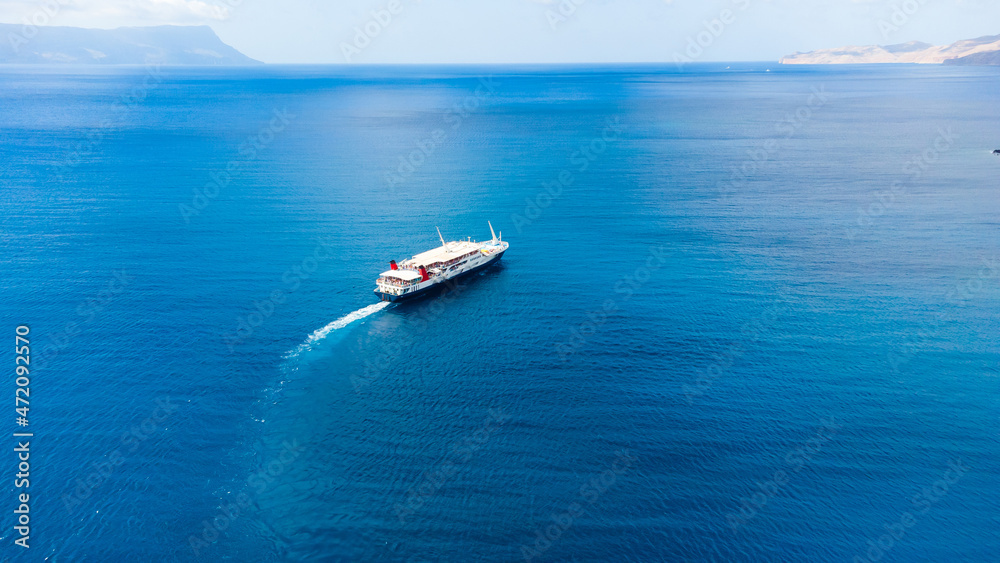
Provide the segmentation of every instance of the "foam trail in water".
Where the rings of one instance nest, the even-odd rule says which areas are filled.
[[[304,343],[300,344],[297,348],[286,355],[287,360],[293,358],[305,351],[311,349],[314,344],[324,339],[333,331],[343,328],[356,321],[362,319],[382,310],[391,304],[390,302],[378,302],[348,314],[334,321],[322,328],[312,333]]]

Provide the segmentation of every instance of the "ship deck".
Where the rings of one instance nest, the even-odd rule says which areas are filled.
[[[450,261],[467,254],[478,251],[482,247],[482,243],[467,241],[456,241],[447,243],[447,246],[438,247],[434,249],[421,253],[408,260],[405,260],[402,264],[408,267],[413,267],[421,265],[429,266],[433,264],[441,263]]]

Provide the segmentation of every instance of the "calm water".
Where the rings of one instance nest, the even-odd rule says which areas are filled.
[[[1000,363],[1000,200],[998,196],[1000,75],[995,68],[781,68],[747,64],[674,68],[273,68],[246,70],[0,70],[0,198],[3,331],[30,324],[32,351],[31,551],[13,546],[14,456],[4,445],[3,559],[68,561],[320,561],[990,561],[1000,553]],[[474,277],[454,294],[386,307],[373,306],[373,279],[389,263],[437,245],[436,226],[449,238],[488,238],[488,219],[512,245],[502,264]]]

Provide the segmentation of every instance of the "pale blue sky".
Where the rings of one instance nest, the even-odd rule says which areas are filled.
[[[697,61],[775,60],[794,51],[862,44],[885,44],[919,40],[943,45],[959,39],[1000,34],[1000,0],[362,0],[339,1],[304,0],[0,0],[0,22],[21,23],[28,21],[57,25],[110,28],[125,25],[210,24],[223,40],[256,59],[272,63],[435,63],[670,62],[701,34],[703,48],[691,48]],[[371,13],[386,9],[391,1],[399,2],[397,12],[384,27]],[[910,14],[897,13],[898,28],[892,28],[893,6],[906,6]],[[366,28],[378,34],[367,42],[354,30]],[[711,25],[726,9],[731,10],[726,23]],[[705,21],[715,32],[708,36]]]

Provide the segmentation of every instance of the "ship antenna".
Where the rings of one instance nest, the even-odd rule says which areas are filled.
[[[492,237],[492,241],[495,242],[497,241],[497,236],[493,229],[491,222],[488,221],[488,223],[490,227]]]
[[[442,245],[447,251],[447,245],[444,240],[439,228],[437,227],[436,227],[439,237],[442,243]]]

